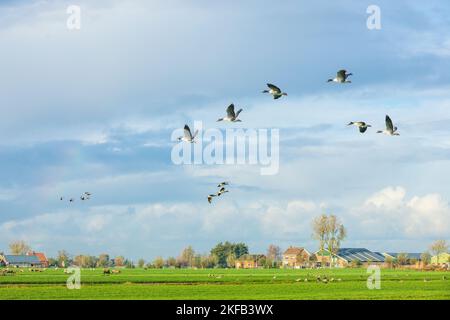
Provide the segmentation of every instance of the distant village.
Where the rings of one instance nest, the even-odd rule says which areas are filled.
[[[17,268],[63,268],[71,266],[76,266],[84,268],[137,268],[228,268],[244,269],[265,268],[287,268],[294,269],[330,267],[345,268],[367,267],[369,265],[377,265],[383,268],[404,268],[434,270],[450,270],[450,256],[446,242],[441,240],[433,244],[430,248],[435,251],[434,255],[428,252],[421,253],[399,252],[385,252],[371,251],[365,248],[340,248],[333,254],[326,248],[312,252],[303,247],[297,246],[290,246],[283,251],[277,245],[270,245],[266,254],[249,254],[248,247],[243,243],[234,243],[226,242],[217,244],[209,254],[197,255],[191,246],[184,248],[178,257],[170,257],[166,259],[159,257],[150,262],[140,259],[135,262],[120,256],[111,259],[107,253],[96,256],[79,255],[72,256],[61,250],[56,258],[48,258],[44,252],[37,252],[30,250],[16,254],[8,254],[0,253],[0,267]],[[432,249],[436,245],[441,248]],[[22,242],[21,246],[27,246]],[[13,249],[16,244],[12,244]]]
[[[322,214],[312,221],[312,236],[317,242],[318,251],[311,251],[302,246],[291,246],[283,250],[278,246],[273,244],[269,245],[265,254],[258,254],[250,253],[248,246],[244,243],[220,242],[206,254],[199,254],[190,246],[184,248],[178,257],[157,257],[152,261],[147,261],[142,258],[137,261],[133,261],[122,256],[111,257],[106,252],[96,256],[79,254],[74,256],[64,250],[60,250],[56,258],[48,258],[44,252],[36,252],[24,241],[15,241],[9,244],[10,254],[5,254],[0,251],[0,267],[35,267],[40,268],[77,266],[81,268],[137,268],[233,268],[240,269],[263,268],[291,268],[295,269],[308,268],[336,267],[343,268],[377,265],[386,268],[411,268],[433,270],[449,270],[450,262],[449,245],[446,240],[437,240],[429,245],[429,250],[421,253],[417,252],[396,252],[372,251],[365,248],[344,248],[340,245],[347,235],[347,231],[337,216]]]

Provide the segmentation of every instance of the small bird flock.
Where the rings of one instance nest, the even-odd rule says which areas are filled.
[[[229,183],[227,182],[222,182],[217,185],[217,188],[219,188],[218,192],[214,194],[209,194],[207,198],[208,201],[211,205],[213,197],[220,197],[222,194],[230,192],[224,187],[229,185]]]
[[[92,194],[93,193],[88,192],[84,192],[80,197],[80,199],[81,201],[90,200],[90,198]],[[75,198],[71,197],[69,199],[68,197],[68,202],[71,203],[75,202]],[[60,201],[66,200],[64,196],[60,196]]]
[[[235,106],[232,102],[226,109],[226,116],[218,119],[217,122],[242,122],[242,120],[238,118],[243,110],[241,107],[236,113],[235,110]],[[353,74],[344,69],[337,71],[336,76],[327,80],[328,83],[347,84],[352,83],[349,79]],[[385,115],[385,128],[376,132],[391,136],[399,136],[397,129],[389,115]],[[267,85],[268,89],[263,90],[262,93],[269,94],[276,100],[288,95],[287,93],[283,91],[277,86],[268,82]],[[184,135],[178,138],[178,141],[182,141],[190,143],[195,143],[195,139],[198,134],[198,129],[192,134],[191,130],[187,124],[184,125]],[[366,132],[368,128],[373,126],[363,121],[350,121],[347,126],[356,126],[361,134]],[[214,194],[209,194],[207,198],[208,202],[212,204],[212,199],[221,195],[229,191],[224,188],[227,183],[223,182],[218,187],[220,188],[218,192]]]

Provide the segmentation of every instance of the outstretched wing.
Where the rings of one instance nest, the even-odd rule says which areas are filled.
[[[227,109],[226,112],[227,112],[227,116],[231,118],[235,118],[234,104],[230,104]]]
[[[394,127],[391,119],[388,115],[386,115],[386,120],[385,118],[386,125],[386,129],[391,132],[395,131],[394,130]]]
[[[186,124],[184,127],[184,136],[190,140],[192,139],[192,136],[191,131],[188,125]]]
[[[367,129],[367,127],[365,126],[363,127],[359,127],[359,131],[362,133],[364,133]]]
[[[240,109],[236,112],[236,119],[242,111],[243,109],[242,108]]]
[[[281,89],[274,85],[269,83],[267,83],[267,86],[271,89],[278,93],[281,93]]]

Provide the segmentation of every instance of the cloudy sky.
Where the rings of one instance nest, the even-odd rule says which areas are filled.
[[[372,250],[423,252],[434,239],[450,239],[450,8],[446,0],[412,1],[350,0],[336,1],[284,1],[274,8],[270,1],[144,0],[114,1],[99,0],[43,1],[0,1],[0,251],[8,251],[8,242],[22,238],[34,248],[53,255],[62,248],[72,253],[124,255],[132,258],[176,255],[189,243],[199,252],[207,252],[217,241],[244,241],[253,253],[264,252],[269,244],[305,246],[313,251],[317,246],[311,238],[311,220],[320,213],[335,213],[349,230],[345,247],[365,247]],[[205,128],[274,128],[280,130],[280,162],[278,175],[262,176],[259,165],[176,165],[171,161],[172,131],[201,120]],[[244,109],[241,123],[232,125],[214,122],[231,102]],[[205,198],[220,180],[231,180],[230,192],[210,206]],[[81,30],[67,30],[67,9],[71,4],[81,7]],[[367,29],[367,6],[374,4],[381,8],[381,30]],[[268,81],[281,86],[290,95],[275,101],[260,92]],[[343,67],[354,74],[350,85],[329,84],[325,81]],[[402,135],[392,138],[374,133],[383,128],[385,114],[389,114]],[[58,196],[77,197],[86,190],[94,193],[91,201],[68,203]],[[373,125],[363,136],[347,122],[363,120]]]

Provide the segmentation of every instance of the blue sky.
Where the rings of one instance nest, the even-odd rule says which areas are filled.
[[[1,1],[0,6],[0,111],[0,250],[6,251],[10,240],[22,239],[53,256],[61,248],[73,253],[124,255],[132,258],[176,255],[189,243],[199,252],[207,252],[217,241],[245,241],[253,252],[264,252],[270,243],[316,248],[310,228],[313,217],[324,212],[339,215],[350,233],[343,246],[360,246],[379,251],[424,251],[435,238],[450,239],[450,177],[450,74],[450,8],[445,1],[314,1],[284,1],[274,8],[269,1],[98,1]],[[275,176],[260,176],[258,166],[175,166],[170,160],[172,130],[199,119],[209,128],[227,127],[215,122],[231,101],[243,108],[241,128],[280,128],[280,171]],[[204,198],[220,180],[231,180],[231,192],[211,207]],[[71,31],[66,28],[66,7],[75,4],[81,7],[81,31]],[[366,8],[373,3],[381,8],[381,30],[368,30]],[[352,85],[339,86],[325,83],[341,67],[354,73]],[[261,94],[266,82],[278,83],[290,96],[274,101]],[[383,127],[385,113],[390,115],[399,128],[400,137],[379,136],[374,132]],[[59,195],[77,195],[89,190],[95,195],[89,202],[69,204],[58,201]],[[364,136],[345,124],[362,119],[374,125]]]

